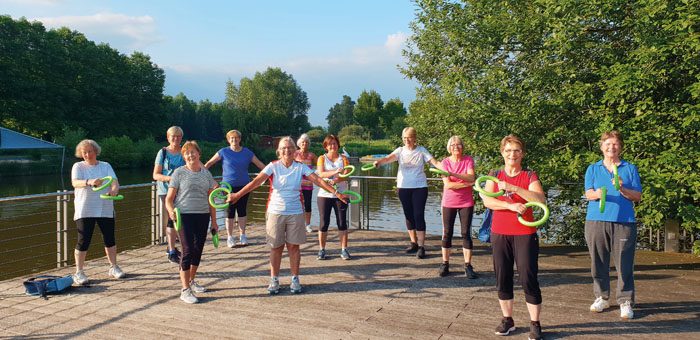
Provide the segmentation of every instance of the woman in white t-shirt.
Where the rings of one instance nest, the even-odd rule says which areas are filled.
[[[99,198],[101,194],[116,196],[119,191],[119,183],[110,163],[99,161],[95,158],[102,152],[100,146],[93,140],[85,139],[76,146],[75,153],[76,158],[83,158],[83,161],[74,164],[71,171],[71,181],[75,191],[74,208],[75,212],[74,217],[78,233],[78,239],[75,250],[76,273],[72,276],[75,284],[80,285],[86,284],[88,280],[83,270],[87,252],[90,244],[95,225],[98,225],[103,236],[106,254],[110,264],[109,275],[119,279],[125,275],[117,264],[117,252],[115,238],[115,214],[112,200]],[[93,191],[93,187],[98,187],[103,184],[103,180],[105,176],[110,176],[114,179],[110,186],[98,191]]]
[[[309,167],[294,161],[296,147],[291,137],[285,137],[280,140],[277,150],[279,161],[273,161],[262,170],[254,180],[237,192],[229,194],[227,202],[234,203],[242,197],[257,188],[269,178],[271,179],[271,191],[269,196],[266,217],[266,223],[267,243],[270,248],[270,257],[271,277],[268,289],[269,294],[279,294],[279,277],[281,260],[285,244],[289,253],[291,274],[290,291],[294,293],[301,293],[302,288],[299,282],[300,252],[300,245],[306,242],[305,217],[302,202],[300,198],[301,185],[303,176],[321,188],[333,193],[337,197],[343,200],[347,199],[347,195],[342,194],[315,175]]]
[[[411,242],[410,246],[406,249],[406,253],[416,253],[417,258],[422,259],[426,256],[424,246],[426,226],[424,214],[428,194],[427,181],[424,169],[424,163],[428,162],[442,171],[441,165],[424,147],[416,145],[416,130],[412,127],[405,127],[402,133],[403,147],[399,147],[386,157],[374,162],[374,166],[380,166],[391,162],[398,161],[399,165],[397,176],[397,192],[402,205]]]
[[[347,249],[348,244],[347,215],[347,204],[339,199],[333,194],[324,190],[318,190],[317,199],[318,210],[320,215],[319,232],[319,244],[320,248],[316,259],[323,260],[326,258],[326,246],[331,210],[335,212],[336,220],[336,224],[338,228],[341,244],[341,258],[345,260],[350,260],[350,255]],[[339,176],[350,171],[343,168],[350,165],[348,160],[345,156],[338,154],[339,144],[338,137],[332,134],[324,138],[323,147],[328,152],[318,158],[317,167],[317,172],[321,178],[328,178],[328,185],[337,186],[337,190],[342,192],[348,190],[347,179]]]

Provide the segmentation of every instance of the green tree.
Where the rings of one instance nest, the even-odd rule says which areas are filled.
[[[381,98],[381,97],[376,91],[372,90],[368,93],[365,89],[359,97],[353,111],[354,120],[367,131],[368,137],[368,141],[373,133],[376,137],[383,132],[379,126],[379,117],[383,115],[383,109],[384,103]]]
[[[400,99],[394,98],[386,102],[383,109],[382,114],[379,118],[380,125],[386,136],[391,137],[400,136],[401,132],[404,127],[404,120],[407,114],[406,109]]]
[[[306,92],[302,90],[296,81],[291,75],[284,72],[279,68],[268,68],[264,73],[256,72],[254,79],[242,78],[238,87],[229,79],[226,92],[226,103],[231,108],[237,110],[244,116],[253,114],[256,118],[254,123],[258,134],[279,135],[287,134],[292,135],[298,135],[303,131],[308,131],[310,127],[307,114],[310,106]]]
[[[465,143],[465,151],[478,158],[477,173],[499,167],[498,141],[510,132],[524,138],[528,148],[524,165],[537,171],[546,189],[556,188],[559,194],[550,198],[550,206],[561,218],[543,229],[555,228],[556,242],[581,243],[585,203],[580,199],[586,166],[601,158],[597,140],[603,131],[619,129],[627,139],[623,157],[638,166],[643,183],[643,198],[636,211],[642,226],[660,228],[665,220],[678,219],[686,229],[694,230],[700,226],[700,174],[694,170],[700,157],[700,103],[700,39],[696,36],[700,28],[700,2],[679,0],[653,0],[634,2],[616,0],[598,3],[557,0],[525,2],[473,0],[458,1],[437,0],[418,0],[416,18],[411,24],[413,32],[406,51],[407,65],[402,72],[420,83],[416,100],[410,106],[409,123],[431,138],[427,143],[436,154],[444,153],[444,141],[452,134],[462,135]]]
[[[328,133],[337,135],[343,127],[354,124],[354,119],[353,110],[355,106],[355,102],[348,96],[344,94],[342,101],[336,104],[331,108],[329,109],[329,113],[326,118],[328,122]]]

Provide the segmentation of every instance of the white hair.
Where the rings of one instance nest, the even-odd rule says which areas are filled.
[[[296,145],[300,148],[301,148],[301,144],[302,140],[306,139],[310,145],[310,142],[311,144],[309,136],[305,133],[304,132],[297,140],[297,141]]]
[[[450,147],[450,145],[453,139],[455,139],[459,140],[460,144],[463,144],[461,137],[454,135],[448,139],[446,148],[449,154],[451,152]]]
[[[278,159],[281,159],[282,153],[282,147],[283,143],[288,142],[295,148],[295,152],[297,151],[296,147],[292,138],[288,136],[284,137],[282,137],[279,141],[278,146],[276,152]]]

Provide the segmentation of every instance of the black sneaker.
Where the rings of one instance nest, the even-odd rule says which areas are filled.
[[[539,322],[532,322],[531,320],[530,331],[528,338],[530,340],[541,340],[542,338],[541,326]]]
[[[418,248],[419,248],[417,244],[412,242],[408,248],[406,248],[405,252],[408,253],[408,254],[417,252]]]
[[[497,335],[503,335],[501,336],[509,335],[511,331],[512,332],[516,330],[513,319],[509,317],[504,317],[502,320],[500,325],[496,328],[495,333]]]
[[[180,262],[180,258],[179,253],[176,249],[175,251],[169,253],[168,256],[168,260],[170,263],[179,264]]]
[[[442,277],[449,275],[449,263],[442,263],[439,268],[439,276]]]
[[[425,257],[425,251],[424,247],[418,247],[418,249],[416,253],[416,257],[419,259],[424,259]]]
[[[468,279],[475,279],[478,277],[470,263],[465,263],[464,268],[465,266],[465,270],[466,276]]]

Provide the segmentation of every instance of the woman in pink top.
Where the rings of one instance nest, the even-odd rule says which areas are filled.
[[[461,138],[457,136],[451,136],[447,143],[447,150],[451,155],[441,161],[442,168],[453,176],[442,176],[444,185],[443,189],[442,208],[443,231],[442,240],[442,253],[443,261],[439,269],[439,275],[443,277],[449,275],[449,263],[454,225],[457,214],[460,218],[461,228],[461,234],[463,242],[463,250],[465,265],[465,272],[468,279],[475,279],[476,275],[471,264],[471,260],[473,244],[471,234],[471,228],[474,205],[471,187],[475,180],[474,163],[472,157],[463,154],[463,144]]]
[[[317,164],[317,156],[308,150],[310,144],[310,140],[307,134],[302,134],[297,141],[298,150],[296,151],[294,160],[308,166],[311,169],[313,169],[313,164]],[[313,183],[304,176],[302,181],[301,190],[303,199],[305,219],[305,227],[307,232],[314,232],[310,224],[312,212],[312,204],[311,204],[313,189]]]

